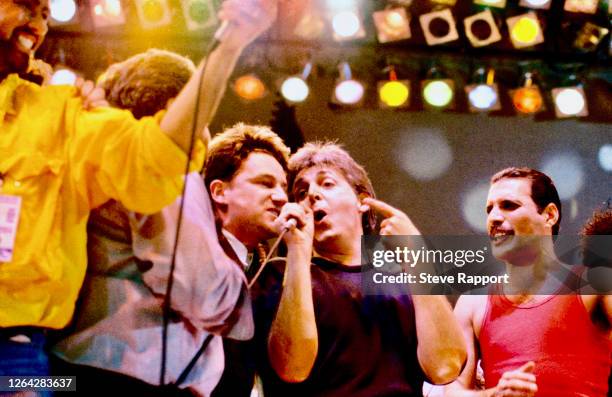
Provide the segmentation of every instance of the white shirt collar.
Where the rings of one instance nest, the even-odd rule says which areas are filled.
[[[225,229],[221,229],[223,234],[228,241],[231,247],[240,261],[241,261],[244,269],[248,268],[250,262],[249,253],[247,247],[230,232]]]

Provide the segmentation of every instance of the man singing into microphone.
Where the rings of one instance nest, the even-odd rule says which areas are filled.
[[[373,232],[375,225],[374,210],[385,217],[381,224],[380,235],[420,235],[406,214],[374,198],[374,191],[365,170],[336,144],[306,144],[291,157],[289,164],[290,191],[296,204],[284,207],[279,219],[296,219],[297,227],[286,234],[285,241],[290,249],[285,263],[281,261],[270,263],[252,290],[256,328],[256,357],[266,396],[420,396],[424,379],[438,384],[447,383],[457,378],[465,359],[465,346],[449,303],[443,296],[411,296],[407,288],[387,294],[365,295],[361,287],[361,236]]]

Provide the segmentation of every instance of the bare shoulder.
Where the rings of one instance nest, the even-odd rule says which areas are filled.
[[[455,314],[457,318],[462,324],[468,322],[473,329],[475,335],[478,337],[480,329],[486,310],[488,299],[488,295],[462,295],[457,302],[455,309]]]

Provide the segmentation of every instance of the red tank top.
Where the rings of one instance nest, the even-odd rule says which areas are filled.
[[[612,362],[612,345],[603,331],[599,330],[592,322],[578,294],[554,295],[533,305],[515,305],[502,295],[489,295],[488,302],[479,337],[483,369],[487,388],[496,386],[503,373],[517,368],[529,361],[534,361],[536,380],[538,387],[537,397],[603,397],[607,397],[608,379]]]

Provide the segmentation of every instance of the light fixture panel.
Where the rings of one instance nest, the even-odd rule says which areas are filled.
[[[410,19],[405,9],[400,7],[373,12],[373,18],[377,33],[378,42],[384,43],[408,39],[411,37],[410,23]]]
[[[568,12],[580,13],[595,14],[597,10],[598,4],[598,0],[566,0],[564,6],[564,10]]]
[[[211,1],[209,0],[181,0],[181,5],[188,30],[193,31],[206,29],[217,25],[218,23],[216,16],[216,12]]]
[[[165,26],[171,23],[172,18],[169,6],[166,0],[135,0],[137,14],[143,28],[146,29],[152,29]]]
[[[482,47],[500,41],[502,37],[496,25],[493,15],[489,8],[479,13],[470,16],[464,19],[465,33],[473,47]],[[477,37],[473,31],[474,24],[479,21],[482,21],[488,25],[490,30],[490,35],[484,39]]]
[[[515,16],[507,19],[507,23],[511,41],[515,48],[520,49],[534,46],[544,42],[544,38],[541,26],[535,12],[529,11],[527,13]]]
[[[560,87],[552,89],[552,93],[556,117],[559,118],[584,117],[588,115],[588,110],[585,92],[581,86],[574,86],[572,87]]]
[[[425,37],[427,44],[431,46],[447,43],[457,40],[459,37],[456,27],[455,21],[450,9],[446,7],[446,9],[423,14],[419,16],[419,21]],[[439,23],[443,23],[448,26],[448,30],[446,34],[442,36],[437,36],[432,33],[431,26],[433,22]]]

